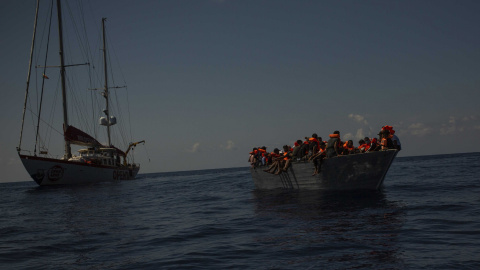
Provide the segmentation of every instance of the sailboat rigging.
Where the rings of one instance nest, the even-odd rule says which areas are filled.
[[[61,90],[63,123],[62,123],[64,151],[62,158],[57,158],[50,156],[48,151],[39,150],[40,157],[37,153],[37,144],[40,140],[39,135],[39,125],[45,121],[40,117],[44,94],[44,81],[48,78],[43,71],[42,86],[38,113],[31,112],[38,117],[35,135],[35,144],[33,156],[29,151],[22,149],[22,143],[24,132],[25,117],[28,106],[31,71],[35,46],[39,7],[39,0],[37,3],[28,74],[19,144],[17,150],[20,158],[27,171],[37,184],[42,185],[77,184],[105,181],[134,179],[141,166],[129,160],[130,150],[143,141],[128,144],[127,150],[125,152],[113,145],[112,138],[112,127],[117,124],[117,118],[112,114],[108,81],[107,53],[105,24],[106,18],[102,18],[103,56],[104,87],[101,93],[105,102],[104,116],[100,118],[99,124],[106,127],[107,137],[107,144],[100,143],[98,139],[70,124],[67,94],[67,87],[66,68],[81,65],[86,65],[90,63],[65,65],[65,57],[61,1],[57,0],[58,35],[60,66],[59,64]],[[72,145],[87,147],[78,150],[78,155],[72,155]],[[45,58],[44,70],[47,67]],[[24,154],[25,150],[30,154]],[[49,11],[51,16],[53,12]]]

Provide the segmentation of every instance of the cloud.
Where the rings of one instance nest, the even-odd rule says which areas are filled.
[[[455,117],[451,116],[450,116],[447,124],[442,124],[442,126],[440,129],[440,134],[443,135],[447,135],[455,133],[457,130],[456,125],[456,121]],[[458,130],[463,131],[463,127]]]
[[[356,114],[349,114],[348,117],[351,118],[360,123],[362,123],[366,125],[368,125],[368,123],[364,116],[363,116]]]
[[[470,115],[472,116],[467,116],[463,117],[462,121],[464,122],[475,121],[477,120],[477,117],[474,115]]]
[[[189,152],[193,152],[191,153],[198,152],[199,150],[200,143],[198,142],[194,143],[194,144],[191,149],[188,149],[185,151]]]
[[[425,126],[423,123],[413,123],[415,124],[411,124],[408,128],[408,132],[409,131],[411,135],[418,136],[423,136],[428,134],[432,132],[432,128],[430,127]]]
[[[226,146],[222,145],[220,145],[220,149],[221,148],[225,150],[231,150],[235,149],[235,144],[232,140],[228,140],[226,144]]]
[[[358,129],[355,135],[351,134],[353,133],[348,133],[343,136],[343,140],[359,140],[364,138],[365,137],[363,131],[363,129]],[[354,142],[355,144],[355,141]]]

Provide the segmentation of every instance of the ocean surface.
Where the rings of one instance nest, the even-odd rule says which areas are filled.
[[[39,187],[32,181],[0,184],[0,269],[336,269],[480,269],[480,153],[396,158],[380,192],[329,192],[313,191],[291,192],[255,190],[248,168],[223,169],[139,175],[138,180],[103,183],[70,187]]]

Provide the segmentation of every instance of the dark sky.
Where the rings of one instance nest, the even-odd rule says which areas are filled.
[[[82,11],[86,17],[86,24],[94,24],[97,29],[88,33],[91,43],[98,42],[100,17],[107,17],[109,41],[113,42],[128,87],[133,134],[136,139],[147,141],[146,149],[137,149],[137,161],[143,164],[142,172],[153,172],[247,166],[248,153],[252,147],[265,145],[271,150],[315,133],[325,138],[335,130],[340,130],[344,139],[353,139],[355,144],[361,136],[375,136],[383,125],[393,125],[403,145],[402,156],[480,151],[480,106],[480,34],[480,1],[228,1],[101,1],[80,1],[83,11],[75,0],[64,5],[65,15]],[[0,11],[0,51],[2,55],[0,90],[2,94],[0,123],[4,128],[0,136],[0,164],[7,173],[0,181],[28,180],[15,150],[18,141],[35,7],[34,1],[10,1],[3,1]],[[67,28],[67,37],[75,33]]]

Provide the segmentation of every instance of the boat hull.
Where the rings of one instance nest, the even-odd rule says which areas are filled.
[[[313,176],[314,166],[312,162],[292,162],[292,166],[287,171],[277,175],[262,171],[265,167],[250,168],[256,189],[298,189],[315,190],[319,189],[328,190],[348,190],[363,189],[376,190],[381,187],[390,166],[398,152],[397,150],[382,151],[359,154],[343,156],[325,159],[322,165],[321,170],[317,175]]]
[[[131,167],[118,167],[106,166],[83,163],[47,158],[24,155],[20,155],[21,160],[28,173],[37,184],[42,186],[47,185],[62,185],[83,184],[107,181],[126,180],[131,180],[135,178],[140,168],[139,166]]]

